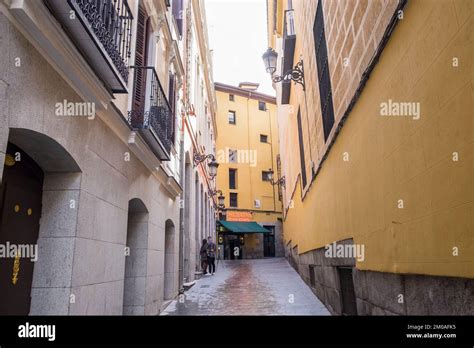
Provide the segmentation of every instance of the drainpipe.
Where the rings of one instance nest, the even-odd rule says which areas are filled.
[[[184,222],[185,196],[185,169],[184,146],[184,118],[185,116],[183,112],[181,112],[181,120],[180,143],[180,161],[179,166],[181,174],[180,177],[180,184],[182,189],[180,196],[180,209],[179,218],[180,222],[179,233],[179,249],[181,253],[181,258],[179,261],[179,292],[181,295],[184,291],[183,282],[184,284],[184,269],[185,259],[184,230],[185,220]]]

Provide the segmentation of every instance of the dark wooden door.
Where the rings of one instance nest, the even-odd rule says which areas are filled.
[[[274,226],[264,226],[266,229],[270,230],[270,233],[265,233],[263,237],[264,241],[264,257],[275,257],[275,243]]]
[[[353,282],[352,273],[352,267],[339,267],[338,272],[340,280],[341,293],[342,307],[342,315],[357,315],[357,311],[355,291]]]
[[[43,179],[43,173],[39,166],[25,153],[16,146],[9,144],[7,150],[7,159],[3,174],[3,181],[0,187],[0,244],[6,246],[8,242],[11,245],[28,245],[33,246],[37,244],[41,211]],[[0,315],[29,315],[31,290],[34,263],[30,258],[18,257],[19,267],[15,281],[14,277],[14,266],[15,258],[0,257]],[[12,163],[11,159],[15,158],[19,154],[22,160]]]

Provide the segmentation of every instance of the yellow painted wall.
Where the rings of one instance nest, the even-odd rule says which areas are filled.
[[[285,240],[297,245],[300,253],[323,247],[330,242],[354,237],[354,243],[365,245],[365,261],[356,263],[359,269],[389,272],[467,277],[474,278],[474,185],[473,68],[472,64],[473,42],[473,1],[444,1],[410,0],[405,10],[404,17],[393,33],[360,98],[353,109],[318,175],[302,201],[300,182],[292,187],[294,207],[289,209],[284,224]],[[389,100],[421,103],[421,118],[417,121],[407,117],[380,117],[380,104]],[[309,122],[320,122],[321,112],[308,112]],[[284,158],[299,169],[299,158],[295,154]],[[292,93],[292,103],[296,108],[304,102]],[[306,48],[298,41],[295,56]],[[453,57],[459,58],[459,67],[453,67]],[[405,204],[402,210],[396,206],[401,198]],[[343,152],[349,153],[349,161],[343,161]],[[296,123],[296,116],[288,115],[290,122]],[[459,160],[453,161],[453,152],[458,152]],[[459,251],[459,256],[452,256],[455,246]],[[297,131],[295,124],[287,129]],[[301,31],[296,39],[301,40]]]
[[[254,221],[261,222],[269,222],[274,221],[281,216],[281,203],[278,198],[278,189],[262,179],[262,171],[273,168],[276,178],[277,169],[276,158],[279,150],[278,129],[276,114],[276,105],[267,102],[267,111],[259,111],[258,106],[258,100],[248,98],[243,96],[235,95],[235,101],[229,101],[229,94],[216,90],[218,110],[217,117],[218,136],[216,143],[217,158],[220,163],[217,178],[217,188],[223,191],[225,198],[225,205],[229,209],[229,192],[238,192],[238,210],[269,211],[277,212],[276,214],[254,213]],[[227,163],[227,156],[224,162],[220,161],[219,151],[227,148],[241,150],[255,150],[256,156],[255,166],[245,163]],[[237,190],[229,190],[229,168],[237,168]],[[236,126],[228,123],[228,110],[236,111]],[[260,143],[260,133],[268,136],[268,143]],[[261,208],[255,208],[254,199],[261,199]]]
[[[275,37],[273,34],[276,34],[277,37],[281,37],[283,35],[284,27],[284,12],[288,7],[288,0],[267,0],[267,14],[269,14],[267,22],[267,32],[273,35],[268,35],[268,46],[275,49]],[[276,27],[274,21],[274,14],[276,10]],[[276,3],[276,8],[274,7]]]

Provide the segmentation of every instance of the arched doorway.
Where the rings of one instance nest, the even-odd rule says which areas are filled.
[[[175,228],[174,224],[171,220],[167,220],[165,224],[165,247],[164,270],[164,300],[168,300],[174,298],[175,294],[175,279],[176,275],[175,268]]]
[[[147,208],[140,199],[136,198],[129,201],[128,212],[127,233],[127,237],[125,253],[126,257],[125,264],[124,291],[123,300],[123,315],[145,315],[147,264],[148,238],[148,224],[149,216]]]
[[[76,229],[76,223],[62,224],[65,218],[69,221],[76,221],[80,182],[80,168],[65,148],[56,141],[44,134],[26,129],[10,128],[0,192],[0,243],[4,252],[9,251],[7,257],[0,257],[0,315],[57,314],[69,314],[69,293],[62,291],[65,296],[58,298],[56,289],[70,289],[71,283],[74,237]],[[57,305],[52,310],[51,302]],[[64,261],[58,264],[56,258]],[[15,250],[20,253],[13,254]]]

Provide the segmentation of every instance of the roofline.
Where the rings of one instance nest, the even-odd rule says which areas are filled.
[[[262,100],[276,105],[276,97],[255,91],[252,91],[247,89],[234,86],[218,82],[214,83],[216,91],[225,92],[232,94],[238,95],[249,98],[258,100]]]
[[[253,86],[257,86],[261,85],[259,83],[251,82],[240,82],[239,85],[248,85]]]

